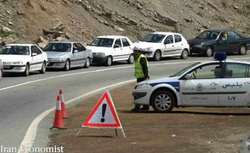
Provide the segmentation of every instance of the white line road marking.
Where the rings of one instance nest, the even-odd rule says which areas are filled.
[[[87,74],[91,73],[95,73],[99,72],[115,70],[120,69],[127,69],[132,67],[134,66],[120,66],[122,67],[109,68],[97,70],[92,71],[78,72],[73,73],[69,74],[65,74],[56,76],[48,77],[43,79],[39,79],[22,83],[11,86],[7,86],[7,87],[0,88],[0,92],[3,91],[14,88],[22,86],[27,85],[34,83],[50,80],[60,78],[72,76],[77,75]],[[149,65],[151,66],[156,66],[167,65],[184,64],[198,62],[202,61],[200,60],[196,60],[194,61],[189,61],[173,62],[157,63],[153,63]],[[250,59],[250,57],[244,57],[240,58],[233,58],[238,60],[243,59]]]
[[[40,122],[54,110],[55,110],[55,107],[52,108],[42,113],[35,118],[30,125],[19,147],[18,153],[30,153],[27,151],[31,150],[32,147],[35,141],[36,136],[37,134],[37,130],[40,123]],[[66,100],[66,104],[72,103],[75,102],[80,99],[93,95],[105,90],[113,88],[130,83],[131,83],[136,80],[132,79],[134,80],[129,80],[125,81],[110,85],[94,90],[67,101]],[[23,149],[24,148],[26,149]]]
[[[69,74],[65,74],[56,76],[48,77],[43,79],[39,79],[35,80],[22,83],[11,86],[6,87],[2,88],[0,88],[0,91],[2,91],[18,87],[31,84],[34,83],[45,81],[59,78],[67,77],[71,76],[84,74],[95,73],[100,72],[113,70],[120,69],[125,69],[131,67],[129,66],[125,67],[119,67],[113,68],[103,69],[91,71],[78,72]]]

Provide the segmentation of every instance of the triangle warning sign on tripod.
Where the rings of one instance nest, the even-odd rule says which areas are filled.
[[[81,127],[100,128],[113,128],[117,129],[120,128],[122,129],[121,123],[120,121],[114,105],[111,97],[109,93],[110,92],[105,92],[101,98],[99,99],[97,103],[93,108],[86,120],[81,126]]]

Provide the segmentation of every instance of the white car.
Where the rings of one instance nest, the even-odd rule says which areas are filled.
[[[132,43],[128,37],[122,36],[115,36],[109,35],[111,36],[99,36],[95,39],[93,41],[87,48],[91,50],[93,54],[93,63],[99,63],[104,64],[108,66],[111,66],[113,62],[118,61],[128,61],[128,63],[133,63],[134,61]]]
[[[0,59],[2,60],[3,64],[3,73],[22,73],[26,76],[28,76],[29,75],[31,71],[40,71],[41,73],[45,73],[46,69],[47,58],[47,54],[40,49],[36,44],[7,44],[5,48],[0,51]]]
[[[250,107],[250,62],[233,61],[227,60],[225,61],[217,61],[201,62],[197,62],[187,67],[173,75],[172,76],[156,80],[150,80],[137,84],[133,93],[134,99],[134,103],[137,105],[149,105],[153,107],[155,111],[160,112],[167,112],[171,111],[173,107],[201,106],[228,107]]]
[[[190,48],[188,43],[186,39],[180,34],[179,33],[165,32],[155,32],[147,35],[140,41],[134,44],[134,46],[144,52],[145,56],[149,57],[147,58],[152,58],[157,61],[161,60],[162,57],[181,57],[182,59],[186,59],[188,56],[190,52]]]

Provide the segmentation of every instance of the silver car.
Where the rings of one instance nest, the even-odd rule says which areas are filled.
[[[87,68],[90,66],[92,59],[92,52],[84,47],[81,43],[77,42],[50,42],[44,49],[47,53],[48,59],[48,63],[47,68],[62,68],[67,71],[71,69],[73,67],[83,67]]]

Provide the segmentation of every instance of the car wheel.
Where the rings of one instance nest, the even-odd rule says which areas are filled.
[[[26,66],[24,74],[25,76],[29,76],[30,72],[30,68],[29,64],[26,64]]]
[[[158,90],[160,91],[156,91],[152,96],[151,101],[153,107],[156,112],[169,112],[173,109],[175,101],[175,97],[174,96],[171,92],[163,90]]]
[[[44,74],[46,71],[46,64],[45,61],[42,65],[40,72],[40,73]]]
[[[240,50],[239,54],[242,55],[246,55],[247,54],[247,50],[245,46],[241,46],[240,49]]]
[[[90,64],[90,58],[87,58],[85,64],[84,68],[85,66],[85,68],[89,68]]]
[[[128,62],[129,64],[133,64],[134,62],[134,57],[132,53],[129,57]]]
[[[111,66],[113,62],[112,59],[112,57],[110,56],[108,56],[106,62],[106,66]]]
[[[156,61],[160,61],[161,59],[161,52],[158,50],[157,50],[154,55],[154,60]]]
[[[205,54],[208,58],[209,57],[213,56],[213,52],[212,48],[209,47],[209,49],[208,47]]]
[[[70,69],[70,61],[68,59],[65,63],[64,71],[65,69],[65,71],[69,71]]]
[[[183,59],[187,59],[188,58],[188,54],[189,54],[187,50],[185,48],[182,52],[181,57]]]

